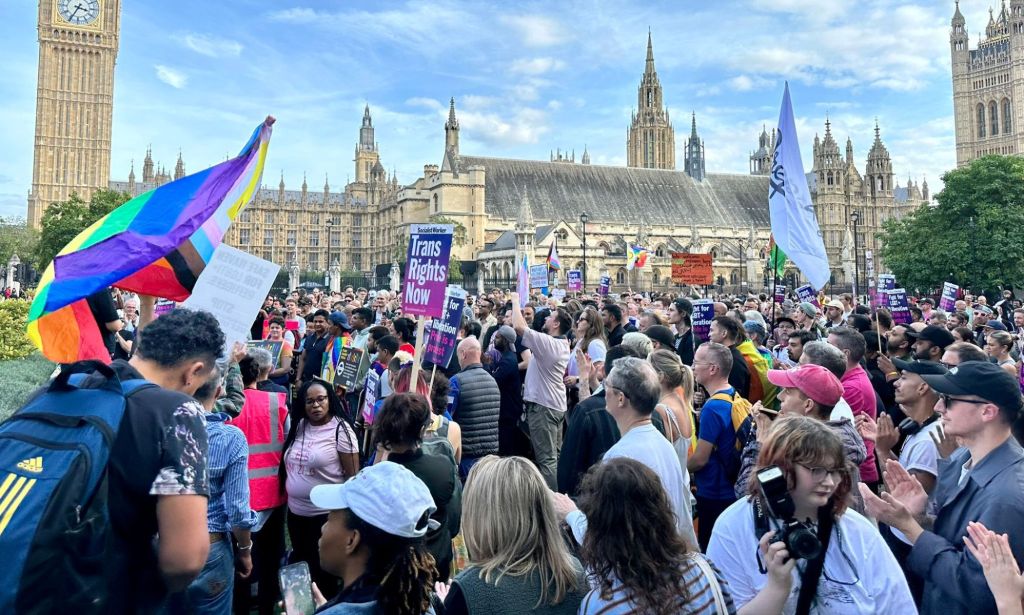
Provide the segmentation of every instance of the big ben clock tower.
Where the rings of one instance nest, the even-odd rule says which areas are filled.
[[[74,191],[87,200],[95,190],[109,185],[114,73],[119,34],[120,0],[40,0],[38,23],[39,53],[33,175],[28,205],[28,223],[35,227],[39,226],[43,211],[53,202],[67,199]]]

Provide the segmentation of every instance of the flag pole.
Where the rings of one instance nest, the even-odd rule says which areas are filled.
[[[772,305],[771,325],[774,330],[776,323],[776,317],[775,319],[777,301],[776,296],[776,289],[778,285],[778,269],[777,264],[778,254],[778,250],[772,250],[771,262],[772,260],[773,284],[771,289]]]

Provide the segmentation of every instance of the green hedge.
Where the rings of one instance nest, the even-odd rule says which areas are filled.
[[[0,302],[0,361],[27,357],[35,351],[35,347],[28,338],[26,332],[27,320],[30,304],[29,300],[8,300]]]
[[[0,362],[0,420],[4,419],[23,405],[28,395],[38,387],[45,383],[55,368],[55,364],[38,353],[34,353],[29,356],[18,360],[9,360]]]

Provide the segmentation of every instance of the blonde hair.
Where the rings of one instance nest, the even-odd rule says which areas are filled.
[[[504,575],[520,577],[536,574],[541,582],[541,593],[537,606],[562,603],[570,589],[578,589],[578,571],[560,533],[549,491],[540,473],[532,463],[521,457],[500,457],[489,455],[480,460],[469,473],[463,497],[463,535],[471,564],[480,569],[479,575],[486,583],[497,584]]]
[[[692,410],[692,403],[694,392],[694,377],[690,367],[682,363],[679,357],[675,352],[664,349],[658,349],[651,353],[648,360],[668,388],[680,394],[687,410]]]

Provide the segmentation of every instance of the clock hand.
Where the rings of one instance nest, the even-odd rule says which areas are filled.
[[[71,21],[79,10],[82,10],[82,6],[83,5],[80,4],[76,5],[75,9],[68,17],[68,21]]]

